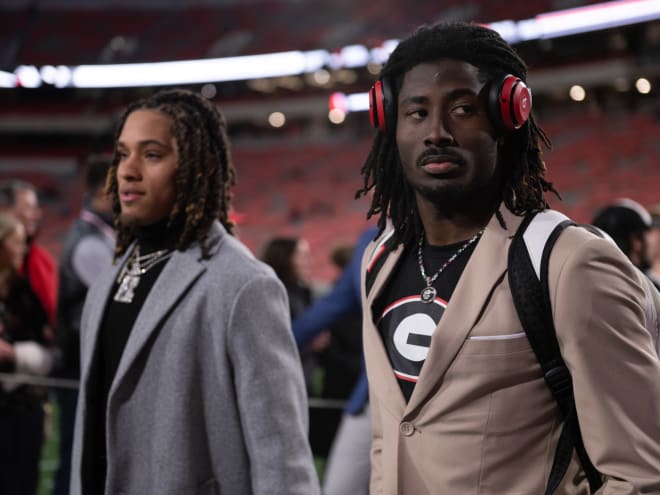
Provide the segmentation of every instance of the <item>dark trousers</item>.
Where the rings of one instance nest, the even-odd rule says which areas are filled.
[[[72,447],[76,408],[78,393],[77,389],[57,389],[56,395],[59,411],[59,464],[55,479],[53,495],[68,495],[70,478]]]
[[[0,408],[0,495],[35,495],[39,479],[39,465],[44,434],[44,411],[41,404],[6,406]]]

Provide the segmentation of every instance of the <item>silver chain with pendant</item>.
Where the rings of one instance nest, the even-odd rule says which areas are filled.
[[[159,263],[167,259],[173,254],[173,250],[168,249],[158,250],[140,257],[139,245],[136,246],[120,272],[117,280],[119,286],[114,296],[114,301],[124,303],[131,303],[135,295],[134,292],[139,284],[141,276]]]
[[[432,285],[441,273],[463,252],[471,245],[477,241],[483,233],[485,231],[482,229],[462,245],[459,248],[436,272],[432,277],[427,275],[424,268],[423,257],[423,250],[424,232],[420,237],[418,247],[418,263],[422,277],[427,286],[420,292],[420,297],[421,301],[428,304],[434,301],[437,294],[436,288]]]

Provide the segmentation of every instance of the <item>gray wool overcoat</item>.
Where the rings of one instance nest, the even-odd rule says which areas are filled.
[[[308,419],[307,400],[298,354],[291,332],[286,291],[271,269],[259,261],[216,221],[209,234],[210,259],[202,259],[200,247],[196,243],[183,252],[175,251],[153,286],[133,326],[109,393],[106,411],[107,474],[105,494],[156,495],[214,494],[233,495],[313,495],[320,492],[307,437]],[[103,314],[123,259],[97,280],[88,293],[81,324],[81,391],[78,403],[73,452],[71,495],[81,495],[81,461],[85,435],[93,433],[84,430],[88,406],[91,367]]]

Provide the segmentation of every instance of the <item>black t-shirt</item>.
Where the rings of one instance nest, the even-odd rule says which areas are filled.
[[[131,303],[118,302],[114,300],[120,281],[116,279],[108,299],[101,324],[98,340],[90,373],[90,380],[87,392],[88,400],[88,409],[82,471],[83,494],[100,494],[104,493],[107,464],[105,437],[106,433],[105,424],[108,395],[127,342],[139,313],[149,293],[157,281],[169,258],[164,257],[162,261],[155,265],[141,276]],[[180,230],[178,226],[167,228],[167,222],[163,221],[156,224],[138,229],[134,233],[140,247],[140,255],[146,255],[162,249],[173,249]]]
[[[448,265],[436,279],[432,285],[438,291],[433,303],[422,302],[420,294],[427,284],[422,277],[418,261],[418,248],[416,244],[407,248],[381,294],[375,302],[373,309],[377,326],[381,335],[393,369],[406,401],[409,400],[426,358],[433,334],[444,312],[466,264],[477,243],[473,243]],[[440,268],[466,241],[458,243],[440,247],[424,244],[422,252],[425,272],[431,278]]]

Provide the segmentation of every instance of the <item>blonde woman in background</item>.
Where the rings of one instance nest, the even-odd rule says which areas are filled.
[[[18,274],[26,252],[26,233],[22,223],[14,216],[0,212],[0,372],[9,373],[45,375],[49,373],[53,364],[52,350],[46,339],[47,317],[43,307],[25,279]],[[0,492],[4,495],[34,495],[37,486],[40,452],[43,441],[44,410],[43,405],[45,395],[43,389],[7,380],[0,382],[0,458]]]

